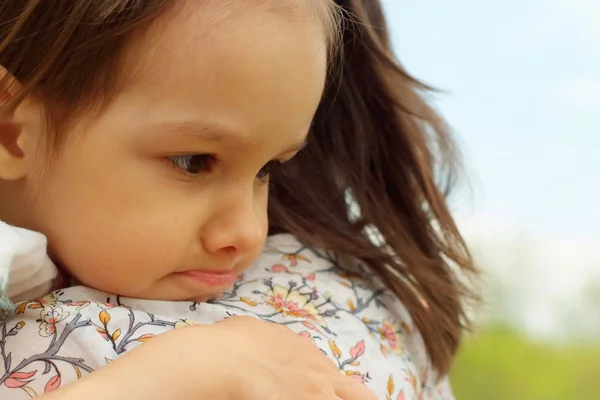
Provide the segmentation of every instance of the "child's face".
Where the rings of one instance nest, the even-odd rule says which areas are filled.
[[[126,296],[170,300],[206,300],[232,284],[233,273],[210,276],[200,272],[243,272],[259,254],[266,238],[268,185],[260,180],[274,160],[288,161],[302,146],[322,92],[326,71],[326,49],[321,25],[310,21],[311,12],[300,7],[293,13],[267,2],[239,0],[237,6],[213,5],[221,2],[188,2],[187,6],[158,20],[138,45],[127,54],[126,68],[131,77],[107,110],[81,135],[72,134],[43,182],[37,185],[29,183],[19,186],[22,214],[11,217],[48,235],[51,255],[82,284]],[[35,127],[37,114],[23,106],[14,118]],[[210,157],[186,157],[209,153]]]

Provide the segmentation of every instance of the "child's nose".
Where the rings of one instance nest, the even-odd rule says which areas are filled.
[[[234,257],[239,257],[247,254],[256,251],[258,247],[262,246],[266,238],[267,221],[266,210],[257,210],[255,204],[247,204],[247,205],[226,211],[220,216],[213,219],[209,225],[204,227],[202,237],[202,242],[205,250],[211,253],[227,252]]]

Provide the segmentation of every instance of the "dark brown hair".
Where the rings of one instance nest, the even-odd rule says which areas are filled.
[[[430,89],[410,76],[394,57],[381,5],[378,0],[337,0],[347,11],[347,20],[344,25],[341,67],[341,78],[327,88],[306,149],[274,175],[270,203],[270,223],[274,231],[292,232],[305,242],[359,258],[369,265],[405,305],[422,334],[431,360],[440,374],[447,373],[460,342],[462,331],[468,320],[465,314],[465,301],[478,299],[468,284],[477,273],[467,248],[453,220],[446,201],[461,166],[459,154],[443,121],[421,96]],[[350,217],[349,202],[359,207],[358,216]]]
[[[458,345],[465,318],[464,301],[470,293],[459,277],[473,275],[476,271],[446,204],[445,193],[435,181],[439,176],[450,182],[459,159],[443,123],[418,94],[427,88],[410,77],[393,57],[380,4],[375,0],[338,0],[348,17],[342,25],[343,42],[339,47],[339,68],[332,68],[332,80],[327,87],[306,149],[274,175],[269,210],[271,233],[281,231],[292,233],[304,242],[363,260],[380,276],[406,306],[423,336],[434,366],[442,374],[447,372]],[[129,39],[174,4],[175,0],[0,0],[0,65],[9,73],[0,82],[0,102],[3,89],[14,92],[9,104],[0,104],[0,111],[10,112],[27,96],[35,96],[44,101],[49,127],[63,126],[76,114],[109,102],[118,88],[121,57]],[[48,139],[51,150],[59,147],[61,137],[56,130]],[[349,217],[350,203],[360,208],[359,217]],[[9,86],[12,80],[19,82],[19,90]],[[378,242],[366,233],[377,232]]]

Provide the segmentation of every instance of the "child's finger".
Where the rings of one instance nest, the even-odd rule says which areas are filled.
[[[377,400],[377,398],[366,386],[354,379],[346,376],[340,376],[339,384],[336,384],[335,390],[338,398],[344,400]]]

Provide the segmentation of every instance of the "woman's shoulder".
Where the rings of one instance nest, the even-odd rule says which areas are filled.
[[[429,361],[423,341],[408,312],[393,293],[376,276],[369,267],[359,260],[347,256],[305,246],[292,235],[276,235],[269,238],[263,254],[255,264],[245,275],[238,288],[232,289],[230,300],[216,301],[222,303],[245,301],[252,305],[250,309],[260,310],[275,322],[284,323],[315,342],[344,372],[368,384],[382,398],[405,399],[451,399],[452,395],[445,381],[440,385]]]
[[[49,380],[45,371],[50,364],[63,383],[93,370],[157,335],[172,329],[197,324],[209,324],[237,315],[251,316],[282,325],[311,340],[345,373],[363,382],[382,399],[448,400],[453,398],[446,383],[436,384],[421,338],[405,308],[361,262],[305,246],[289,235],[278,235],[269,238],[263,253],[250,269],[220,298],[207,303],[153,301],[124,298],[82,287],[67,288],[37,301],[18,304],[16,316],[6,325],[1,340],[5,349],[12,351],[12,359],[4,362],[8,384],[17,389],[26,383],[39,394],[48,385],[62,384]]]

